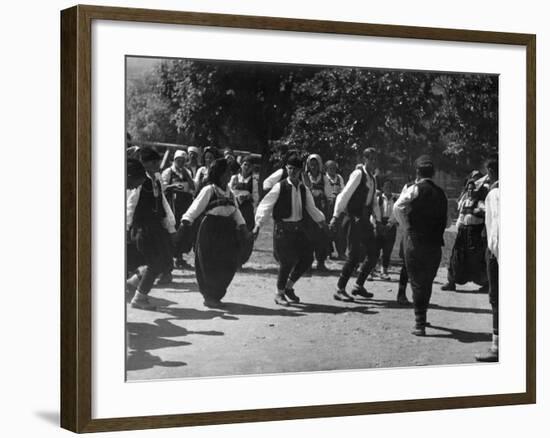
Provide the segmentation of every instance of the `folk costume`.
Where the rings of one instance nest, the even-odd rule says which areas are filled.
[[[195,221],[199,221],[195,247],[195,271],[199,289],[205,300],[205,305],[215,307],[225,295],[228,287],[242,262],[243,243],[246,239],[241,236],[241,227],[245,227],[245,221],[237,206],[236,201],[229,188],[224,189],[214,184],[208,184],[201,191],[187,211],[181,218],[182,228],[178,230],[178,234],[187,232]]]
[[[392,195],[388,196],[384,193],[381,193],[376,196],[374,211],[374,215],[376,223],[377,260],[382,254],[382,265],[383,273],[382,279],[389,279],[387,270],[389,266],[391,254],[395,243],[397,230],[397,222],[393,213],[393,209],[396,199]]]
[[[277,292],[275,296],[275,303],[282,305],[288,305],[287,297],[291,302],[299,302],[299,298],[295,295],[293,286],[309,268],[313,260],[313,243],[310,232],[312,223],[322,224],[325,220],[323,213],[316,207],[310,190],[300,181],[295,185],[289,177],[275,184],[258,206],[255,218],[256,226],[258,230],[272,214],[274,221],[274,251],[277,255],[279,266],[277,282]],[[293,166],[301,167],[301,159],[292,156],[287,163]]]
[[[141,270],[142,275],[137,287],[136,295],[132,301],[132,306],[147,309],[151,308],[147,298],[157,276],[172,269],[172,250],[170,234],[175,232],[175,218],[168,202],[163,192],[159,173],[152,178],[148,175],[144,183],[139,187],[130,191],[127,197],[126,220],[126,225],[132,239],[145,264],[145,269]]]
[[[489,289],[489,300],[492,309],[493,335],[492,345],[488,353],[476,355],[476,360],[482,362],[494,362],[498,361],[499,353],[499,286],[498,282],[499,274],[499,206],[500,198],[499,183],[498,180],[492,184],[485,200],[486,215],[485,216],[485,223],[487,238],[486,261],[487,273]]]
[[[237,201],[240,210],[245,220],[248,230],[251,231],[254,227],[254,213],[259,201],[259,184],[257,178],[252,173],[246,177],[243,176],[241,172],[232,176],[229,186]]]
[[[372,294],[366,291],[364,284],[368,276],[377,263],[377,248],[373,224],[371,220],[375,200],[376,186],[376,181],[373,175],[368,171],[364,165],[360,165],[352,172],[346,185],[336,200],[333,216],[338,222],[346,212],[349,217],[349,223],[347,235],[348,255],[337,284],[337,290],[333,298],[342,301],[354,301],[345,291],[346,286],[351,276],[360,263],[359,274],[351,294],[371,299]]]
[[[451,257],[448,270],[448,284],[443,287],[444,290],[455,290],[455,284],[463,284],[472,281],[483,287],[487,282],[487,274],[485,262],[485,252],[487,245],[484,229],[485,204],[483,200],[479,198],[477,193],[474,192],[471,197],[467,192],[460,200],[458,206],[459,216],[457,222],[457,234],[452,251]]]
[[[337,196],[341,193],[345,185],[343,177],[339,174],[335,174],[333,178],[327,172],[325,175],[325,195],[327,200],[326,213],[326,218],[332,218],[334,211]],[[335,247],[339,260],[345,258],[346,246],[346,239],[345,226],[340,226],[336,232],[330,234],[329,251],[329,256],[333,251],[333,247]]]
[[[316,176],[313,176],[312,172],[308,170],[305,172],[304,183],[311,191],[315,205],[321,212],[325,213],[327,209],[327,198],[325,190],[326,186],[325,176],[321,170],[323,165],[321,157],[317,154],[312,154],[308,156],[306,163],[307,163],[308,167],[311,161],[316,160],[318,167],[318,172]],[[321,271],[326,271],[325,263],[328,253],[328,237],[326,233],[320,232],[315,236],[314,243],[314,251],[315,259],[317,262],[317,269]]]
[[[443,236],[447,223],[447,198],[442,189],[435,184],[431,178],[420,176],[414,184],[401,194],[394,207],[394,213],[399,223],[406,231],[406,236],[404,242],[404,251],[406,267],[413,293],[413,300],[415,315],[415,327],[412,333],[419,336],[425,335],[427,312],[431,298],[433,281],[436,275],[441,259],[442,252],[441,248],[444,244]],[[417,169],[433,175],[433,164],[429,156],[423,156],[416,160]]]

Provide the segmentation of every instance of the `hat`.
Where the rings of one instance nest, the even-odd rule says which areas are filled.
[[[290,165],[296,167],[301,168],[303,163],[299,156],[296,154],[292,154],[287,158],[286,163],[288,165]]]
[[[177,150],[174,155],[174,160],[176,160],[178,158],[182,157],[186,159],[188,154],[185,151],[181,150]]]
[[[415,168],[432,167],[433,167],[433,162],[429,155],[422,155],[416,159],[415,164]]]
[[[198,156],[200,153],[200,151],[198,147],[194,146],[190,146],[187,148],[187,152],[189,153],[193,152],[197,154]]]
[[[140,159],[142,162],[146,162],[153,161],[161,160],[161,156],[154,150],[150,148],[141,148],[139,152]]]

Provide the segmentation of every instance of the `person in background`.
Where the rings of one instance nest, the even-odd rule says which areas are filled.
[[[194,179],[195,189],[195,194],[199,195],[198,194],[207,182],[208,170],[210,166],[218,156],[216,149],[210,146],[204,149],[203,154],[203,165],[198,169]]]
[[[140,160],[146,172],[146,179],[140,186],[132,190],[127,197],[126,220],[126,226],[137,248],[145,263],[145,268],[138,284],[131,302],[132,307],[148,310],[152,310],[156,307],[149,302],[148,296],[157,276],[171,269],[172,263],[172,247],[171,234],[175,233],[175,218],[168,202],[165,197],[160,179],[159,169],[161,158],[157,152],[152,149],[146,148],[140,150]]]
[[[223,154],[224,157],[227,161],[229,165],[231,175],[235,175],[239,173],[240,169],[240,164],[236,157],[233,149],[229,147],[225,147]]]
[[[374,295],[367,291],[364,286],[365,281],[377,262],[376,251],[376,242],[373,225],[371,221],[377,188],[375,179],[372,173],[375,168],[377,151],[373,148],[365,148],[362,153],[362,164],[352,172],[343,190],[338,196],[336,200],[333,216],[330,223],[331,232],[337,232],[339,223],[346,212],[350,219],[347,238],[348,246],[348,257],[342,269],[337,285],[337,289],[333,298],[340,301],[353,301],[353,298],[346,293],[346,286],[351,276],[357,267],[361,263],[356,283],[351,291],[352,295],[370,299]]]
[[[126,288],[133,293],[137,287],[141,276],[138,268],[145,263],[135,244],[132,240],[129,231],[126,234],[126,263],[127,279],[128,277]],[[132,191],[142,185],[147,178],[145,170],[142,164],[138,159],[128,158],[126,164],[127,177],[126,178],[126,197],[128,198]]]
[[[327,199],[325,191],[326,185],[324,173],[322,171],[322,158],[317,154],[310,154],[306,161],[306,172],[303,173],[303,182],[311,190],[315,205],[321,212],[325,213],[327,208]],[[316,270],[322,272],[327,272],[328,270],[325,264],[328,250],[328,236],[319,229],[319,233],[315,233],[314,240],[314,253],[316,262]]]
[[[288,306],[289,302],[294,303],[300,302],[299,297],[295,294],[294,285],[309,268],[313,260],[313,246],[306,230],[306,215],[320,227],[326,227],[324,214],[316,208],[311,192],[300,179],[303,163],[298,155],[292,154],[286,161],[286,170],[288,177],[277,183],[273,187],[261,201],[256,212],[253,234],[256,238],[261,227],[272,214],[274,221],[274,252],[276,252],[279,265],[275,303],[282,306]]]
[[[178,230],[178,240],[184,238],[185,233],[190,232],[193,222],[201,218],[197,233],[195,253],[195,272],[199,289],[204,298],[204,306],[214,308],[223,306],[221,300],[226,294],[228,288],[237,270],[242,263],[242,249],[246,241],[252,241],[252,235],[247,231],[245,221],[237,206],[235,198],[228,187],[230,176],[229,163],[224,158],[217,159],[210,165],[208,181],[181,219],[181,224]]]
[[[229,186],[235,197],[240,210],[245,220],[247,227],[251,232],[255,225],[254,218],[255,210],[259,202],[259,191],[258,182],[253,173],[253,161],[251,157],[247,156],[242,159],[240,171],[238,174],[232,176],[230,181]]]
[[[492,345],[488,352],[477,354],[474,358],[480,362],[498,362],[499,358],[499,282],[499,220],[500,216],[499,212],[500,204],[498,157],[494,156],[487,161],[486,166],[490,180],[493,181],[485,200],[485,223],[487,238],[486,261],[487,273],[489,289],[489,300],[492,310],[492,324],[493,328]]]
[[[413,301],[415,317],[415,324],[412,334],[419,336],[425,336],[425,330],[427,323],[427,312],[431,298],[433,282],[440,264],[442,252],[441,248],[444,244],[443,234],[447,225],[447,198],[443,190],[433,182],[434,168],[431,158],[424,154],[415,161],[416,175],[416,182],[404,191],[394,205],[394,213],[397,220],[406,232],[404,243],[405,264],[413,292]]]
[[[399,256],[402,263],[398,283],[398,289],[396,301],[399,305],[404,306],[410,306],[410,303],[406,295],[406,290],[409,279],[406,267],[404,249],[404,242],[406,238],[406,230],[404,230],[401,237],[399,245]],[[401,192],[401,194],[405,193],[415,182],[410,182],[405,184]]]
[[[193,199],[193,193],[195,189],[195,185],[190,172],[185,166],[187,159],[187,153],[181,149],[175,152],[172,166],[164,170],[161,176],[166,196],[174,214],[177,222],[175,227],[179,227],[179,220],[192,203]],[[175,267],[180,268],[185,266],[181,253],[175,253]]]
[[[200,150],[197,146],[189,146],[187,149],[188,156],[188,160],[186,166],[193,179],[195,179],[199,168]]]
[[[280,164],[281,167],[275,170],[266,178],[263,180],[262,187],[264,194],[270,191],[275,184],[288,177],[288,174],[286,168],[286,163],[289,156],[296,156],[300,157],[300,151],[294,149],[289,150],[281,157]]]
[[[484,233],[485,204],[476,190],[475,180],[469,180],[466,185],[466,193],[460,199],[458,205],[459,216],[457,222],[457,234],[452,251],[447,274],[448,282],[440,288],[443,290],[452,291],[456,290],[456,284],[463,284],[472,281],[483,287],[487,284],[487,272],[485,264],[485,250],[487,245]]]
[[[393,195],[392,190],[392,183],[390,179],[383,181],[382,192],[376,196],[374,211],[374,216],[376,220],[376,230],[377,252],[378,258],[382,253],[382,273],[380,276],[381,279],[386,281],[390,279],[388,272],[391,254],[396,240],[397,224],[393,211],[394,204],[396,200]]]
[[[330,160],[325,163],[326,174],[325,172],[325,194],[327,201],[326,214],[324,215],[328,218],[332,218],[337,196],[343,190],[345,183],[343,178],[337,171],[338,169],[336,161]],[[335,258],[339,260],[345,260],[346,244],[345,225],[343,224],[337,231],[336,233],[331,233],[329,245],[329,255],[332,255],[335,248],[337,254]]]

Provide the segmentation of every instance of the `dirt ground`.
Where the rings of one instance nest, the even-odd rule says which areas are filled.
[[[224,300],[226,306],[222,309],[205,309],[192,270],[173,270],[173,284],[166,287],[153,289],[150,296],[153,303],[158,306],[156,311],[136,310],[127,305],[127,380],[138,380],[292,372],[469,363],[474,362],[474,354],[489,348],[491,339],[491,314],[487,294],[478,292],[475,284],[462,285],[457,292],[440,291],[446,279],[446,267],[440,268],[434,286],[426,338],[410,335],[415,320],[412,308],[398,306],[395,301],[400,266],[396,265],[390,270],[391,281],[375,280],[366,284],[368,290],[374,293],[374,298],[350,303],[335,301],[332,296],[342,261],[328,261],[329,273],[320,275],[314,271],[311,276],[302,278],[294,288],[303,302],[286,308],[276,305],[273,300],[277,267],[272,255],[271,226],[264,226],[257,241],[251,260],[236,275]],[[446,266],[454,232],[447,234],[442,266]],[[186,259],[192,264],[192,254]],[[406,292],[410,300],[410,286]]]

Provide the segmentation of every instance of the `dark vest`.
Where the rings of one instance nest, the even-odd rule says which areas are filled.
[[[133,225],[138,226],[156,224],[160,223],[166,215],[162,201],[162,188],[160,182],[156,181],[159,196],[155,198],[153,191],[152,179],[146,178],[146,180],[142,185],[139,200],[136,206],[133,219]]]
[[[361,217],[364,213],[365,204],[367,197],[369,193],[369,189],[366,184],[367,180],[367,175],[363,168],[360,168],[362,175],[361,180],[358,187],[356,189],[350,199],[347,207],[348,213],[352,216],[357,217]]]
[[[273,212],[273,216],[274,220],[278,221],[290,217],[292,213],[292,185],[285,179],[280,182],[280,191],[278,199],[274,206]],[[302,218],[305,219],[306,217],[306,190],[304,185],[300,183],[300,191],[302,207]]]
[[[411,208],[409,214],[409,234],[413,237],[417,237],[426,243],[444,246],[443,236],[447,223],[447,199],[443,190],[430,180],[424,180],[417,183],[418,195],[411,203]]]
[[[217,192],[213,189],[212,194],[210,200],[204,211],[205,215],[207,213],[214,208],[222,206],[235,206],[234,200],[232,197],[228,198],[224,196],[219,196]]]
[[[237,190],[248,191],[251,195],[253,191],[253,176],[250,176],[250,178],[248,182],[237,182],[235,186],[235,189]]]

